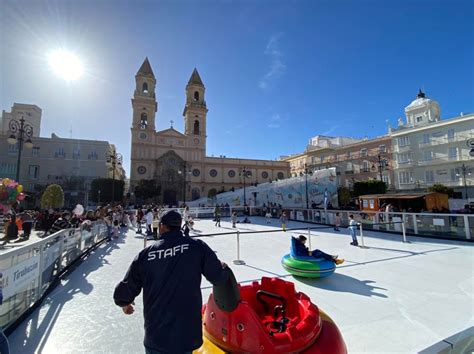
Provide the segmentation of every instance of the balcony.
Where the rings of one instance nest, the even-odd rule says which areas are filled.
[[[405,145],[399,146],[401,145],[395,145],[394,148],[394,152],[406,152],[410,150],[411,149],[411,145]]]
[[[470,157],[466,156],[463,155],[461,156],[443,157],[433,158],[429,160],[419,160],[418,163],[419,166],[424,166],[442,164],[457,162],[468,161]]]
[[[416,166],[417,164],[416,162],[412,160],[407,160],[409,161],[397,161],[398,167],[400,168]]]
[[[447,144],[467,141],[470,137],[471,136],[465,135],[457,135],[453,137],[449,137],[445,135],[444,136],[436,137],[432,137],[429,142],[420,142],[418,147],[422,148]]]

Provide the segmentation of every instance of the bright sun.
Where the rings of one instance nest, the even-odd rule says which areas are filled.
[[[70,52],[62,49],[51,52],[49,55],[48,60],[49,64],[53,71],[60,77],[68,81],[72,81],[76,80],[81,77],[84,71],[81,63],[77,56]]]

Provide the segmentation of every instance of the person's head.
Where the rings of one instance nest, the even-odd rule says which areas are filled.
[[[119,225],[118,220],[115,220],[114,222],[114,226],[118,226]]]
[[[307,238],[303,235],[299,235],[298,238],[299,241],[304,244],[306,242]]]
[[[351,213],[349,216],[350,219],[353,219],[354,217]]]
[[[62,216],[63,219],[65,219],[69,220],[71,216],[69,212],[63,212],[61,216]]]
[[[177,231],[181,229],[181,227],[182,219],[181,214],[174,210],[171,210],[167,212],[161,217],[161,220],[159,226],[159,233],[162,234],[171,231]]]
[[[341,214],[338,212],[336,212],[336,216],[339,216]]]

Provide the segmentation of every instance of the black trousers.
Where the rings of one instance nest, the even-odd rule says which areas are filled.
[[[32,222],[24,222],[22,226],[24,233],[24,237],[29,237],[31,233],[32,227]]]

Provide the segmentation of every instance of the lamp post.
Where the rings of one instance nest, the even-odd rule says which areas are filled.
[[[182,175],[183,177],[183,201],[184,205],[186,201],[186,178],[190,171],[187,171],[187,167],[191,167],[189,166],[187,166],[186,161],[183,161],[183,170],[178,170],[178,174]]]
[[[98,190],[98,205],[100,205],[100,202],[101,190]]]
[[[246,180],[248,171],[244,165],[242,172],[243,177],[244,181],[243,183],[244,199],[244,208],[247,204],[246,203]]]
[[[461,167],[456,169],[456,176],[459,177],[462,175],[463,177],[464,188],[465,192],[465,197],[467,201],[468,199],[468,194],[466,180],[466,175],[471,175],[471,167],[467,166],[463,163]]]
[[[388,162],[385,158],[384,160],[380,154],[378,154],[377,157],[377,161],[380,178],[381,182],[383,180],[382,177],[383,177],[382,172],[384,168],[388,165]],[[375,170],[376,166],[375,167],[375,163],[373,163],[371,168],[373,169],[371,170]]]
[[[117,163],[119,166],[121,165],[123,160],[123,156],[119,153],[114,150],[110,153],[107,154],[107,162],[111,163],[112,165],[113,171],[112,169],[113,175],[112,194],[112,204],[115,200],[115,173]]]
[[[9,125],[9,129],[10,135],[7,139],[7,142],[11,145],[18,144],[18,155],[16,171],[16,181],[19,182],[20,173],[20,169],[21,155],[23,147],[23,141],[25,146],[25,147],[29,149],[33,148],[33,144],[31,138],[33,135],[33,127],[27,123],[26,124],[23,115],[19,121],[14,119],[10,120]]]
[[[309,170],[307,165],[305,162],[304,166],[305,182],[305,187],[306,205],[306,209],[309,209],[309,205],[308,188],[308,178]]]

